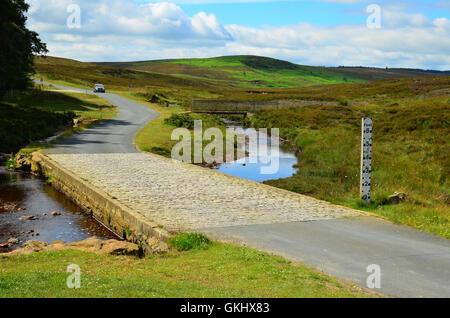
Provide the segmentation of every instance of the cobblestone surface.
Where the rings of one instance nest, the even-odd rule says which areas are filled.
[[[309,197],[275,188],[262,184],[227,175],[211,170],[187,164],[180,163],[152,154],[134,153],[132,154],[54,154],[48,156],[82,178],[143,215],[149,220],[162,224],[168,230],[191,230],[218,227],[257,224],[265,224],[332,219],[347,216],[359,216],[357,211],[334,205]]]

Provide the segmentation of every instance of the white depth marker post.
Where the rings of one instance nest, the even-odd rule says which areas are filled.
[[[364,203],[370,203],[371,197],[371,182],[372,160],[372,144],[373,124],[372,119],[368,118],[362,118],[362,132],[361,155],[361,163],[360,182],[360,186],[361,198]]]

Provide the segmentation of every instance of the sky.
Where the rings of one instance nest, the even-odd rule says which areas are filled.
[[[450,70],[450,0],[299,0],[283,1],[261,0],[177,0],[165,2],[136,0],[26,0],[30,5],[27,24],[29,28],[39,33],[43,41],[47,43],[50,55],[85,61],[129,61],[176,58],[194,58],[230,55],[256,55],[273,57],[304,65],[401,67],[446,70]]]

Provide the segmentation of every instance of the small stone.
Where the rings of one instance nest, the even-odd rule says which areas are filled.
[[[61,213],[57,211],[54,211],[50,213],[52,216],[57,216],[61,215]]]
[[[20,218],[23,220],[33,220],[36,218],[33,216],[21,216]]]
[[[23,249],[25,249],[34,252],[38,252],[44,249],[48,244],[44,242],[34,241],[29,241],[23,244]]]
[[[9,243],[13,245],[18,243],[20,241],[16,238],[11,238],[8,240],[8,244]]]

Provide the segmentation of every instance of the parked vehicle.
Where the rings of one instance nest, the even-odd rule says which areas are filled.
[[[100,84],[95,84],[94,88],[94,92],[97,93],[104,93],[106,92],[105,89],[104,85]]]

